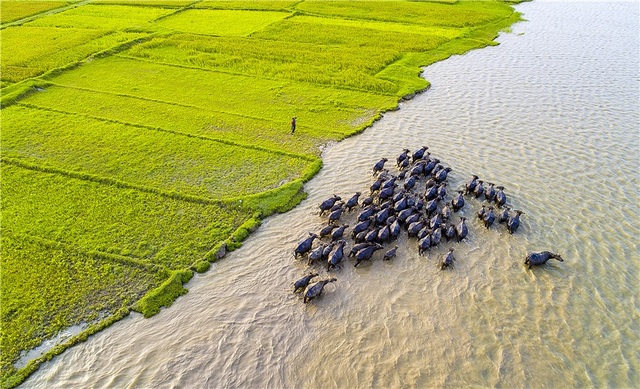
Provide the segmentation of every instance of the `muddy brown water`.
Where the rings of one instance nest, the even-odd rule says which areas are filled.
[[[639,378],[639,184],[638,175],[640,144],[638,3],[532,2],[516,6],[528,21],[515,25],[512,32],[499,37],[500,45],[449,59],[426,68],[423,75],[433,84],[430,90],[389,113],[363,134],[329,147],[324,154],[325,167],[306,187],[310,197],[293,211],[269,218],[242,247],[187,284],[191,292],[150,320],[134,314],[45,364],[22,386],[37,388],[171,388],[418,387],[639,387]],[[354,269],[352,261],[332,273],[339,281],[326,287],[322,297],[305,306],[290,284],[309,270],[305,262],[291,258],[296,242],[324,225],[316,213],[318,203],[335,193],[346,197],[371,185],[370,167],[383,155],[393,160],[403,148],[416,149],[423,144],[452,169],[450,187],[460,186],[473,174],[506,187],[510,205],[525,212],[520,230],[512,237],[502,228],[484,229],[473,219],[469,239],[453,245],[458,262],[452,271],[438,271],[435,258],[446,251],[445,245],[426,256],[418,256],[415,240],[400,238],[397,258],[388,262],[376,260]],[[522,263],[527,251],[551,250],[562,254],[565,259],[527,272]],[[470,201],[460,215],[470,216],[481,203]]]

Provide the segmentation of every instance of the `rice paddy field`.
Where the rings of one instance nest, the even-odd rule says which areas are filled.
[[[419,67],[492,43],[498,32],[520,19],[508,2],[312,1],[235,1],[129,0],[35,1],[5,0],[1,1],[1,172],[2,199],[0,386],[15,387],[42,363],[135,310],[149,317],[187,291],[184,285],[195,271],[207,271],[209,263],[235,247],[271,213],[288,211],[304,197],[303,184],[320,169],[323,146],[359,133],[402,100],[428,87]],[[295,135],[289,131],[292,116],[299,118]],[[70,328],[76,329],[70,336],[60,336]]]

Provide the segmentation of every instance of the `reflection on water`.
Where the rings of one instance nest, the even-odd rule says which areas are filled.
[[[244,246],[189,283],[190,293],[152,319],[131,316],[46,364],[25,383],[24,387],[249,387],[253,388],[334,387],[467,387],[472,385],[511,387],[631,387],[639,385],[638,332],[639,134],[638,3],[533,3],[517,5],[528,21],[514,26],[513,33],[500,36],[501,45],[452,58],[424,69],[432,88],[383,118],[363,134],[332,146],[324,153],[325,167],[306,187],[310,197],[292,212],[268,219]],[[345,197],[370,186],[370,167],[383,155],[392,161],[404,147],[415,149],[424,144],[453,170],[448,181],[454,189],[474,175],[505,186],[510,205],[525,212],[520,229],[514,236],[499,228],[485,229],[470,216],[470,238],[454,245],[457,267],[444,273],[436,268],[436,257],[446,251],[443,247],[426,256],[418,256],[415,239],[400,238],[397,258],[388,262],[376,260],[353,269],[349,262],[335,273],[338,281],[327,286],[321,298],[305,306],[290,284],[308,271],[305,261],[292,259],[294,245],[310,231],[318,231],[323,223],[316,213],[318,203],[335,192]],[[566,262],[550,261],[545,267],[527,271],[522,263],[527,252],[543,250],[561,252]],[[481,203],[471,200],[462,214],[471,216]]]

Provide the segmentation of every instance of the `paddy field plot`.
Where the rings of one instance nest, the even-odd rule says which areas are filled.
[[[23,351],[33,349],[62,330],[72,326],[90,324],[112,315],[120,309],[140,299],[148,290],[156,287],[169,277],[169,272],[161,268],[146,267],[125,260],[117,261],[107,256],[70,249],[65,246],[23,235],[15,235],[3,226],[0,258],[2,268],[3,302],[0,306],[0,315],[3,321],[2,338],[2,356],[0,360],[0,370],[5,371],[11,370],[12,363],[19,359]]]
[[[64,66],[84,59],[90,55],[133,40],[144,36],[147,34],[136,32],[127,32],[96,29],[89,29],[16,26],[2,30],[2,49],[5,54],[0,57],[2,85],[14,83],[40,75],[50,70]]]
[[[234,204],[188,201],[170,197],[165,195],[93,180],[82,179],[57,172],[45,172],[31,169],[3,161],[2,171],[3,191],[2,202],[3,228],[17,234],[26,235],[57,241],[89,251],[93,250],[133,257],[172,269],[184,268],[203,258],[216,244],[226,239],[251,216],[246,209]]]
[[[50,10],[65,6],[71,3],[71,1],[21,1],[3,0],[0,4],[0,23],[7,23]]]
[[[307,13],[340,18],[372,20],[420,25],[462,28],[481,25],[507,17],[513,13],[513,9],[507,4],[501,2],[479,1],[467,1],[434,2],[427,5],[421,2],[403,1],[375,1],[371,2],[363,1],[306,1],[296,5],[296,9]]]
[[[78,7],[72,8],[63,12],[50,15],[46,15],[36,20],[26,23],[25,26],[36,27],[77,28],[111,30],[123,30],[129,28],[149,28],[153,26],[151,22],[159,17],[168,15],[177,11],[172,7],[155,7],[120,5],[100,5],[88,4]]]
[[[160,130],[165,130],[233,144],[250,146],[259,145],[264,148],[287,152],[298,155],[317,155],[319,148],[329,138],[336,140],[340,138],[341,134],[328,132],[314,136],[308,131],[301,132],[293,139],[289,133],[289,120],[275,120],[255,118],[222,112],[213,112],[205,108],[172,104],[170,103],[108,93],[51,85],[23,100],[22,106],[34,107],[58,112],[78,115],[103,120]]]
[[[376,77],[377,73],[401,57],[402,51],[377,47],[354,47],[339,45],[321,45],[289,41],[263,40],[257,45],[254,38],[193,36],[189,34],[177,34],[166,37],[159,37],[135,46],[119,55],[165,63],[242,74],[255,77],[298,81],[344,88],[351,88],[375,93],[396,94],[399,88],[396,84]]]
[[[221,36],[245,36],[268,25],[281,20],[292,14],[287,12],[265,11],[231,10],[191,9],[162,19],[157,22],[157,25],[176,31]]]
[[[292,116],[304,116],[300,123],[307,126],[312,133],[337,132],[347,135],[352,133],[359,127],[351,123],[372,119],[378,111],[392,109],[397,104],[397,97],[322,86],[310,83],[299,83],[282,80],[273,80],[172,66],[114,56],[94,61],[71,72],[62,74],[50,80],[54,84],[63,86],[129,96],[179,105],[198,107],[215,112],[223,112],[278,121],[289,121]],[[96,78],[102,82],[96,83]]]
[[[238,1],[218,0],[205,0],[195,4],[196,8],[228,9],[253,10],[281,10],[292,9],[300,1],[292,1],[282,0],[268,1],[270,0],[258,1],[242,0]]]
[[[69,114],[17,106],[13,106],[2,111],[3,131],[3,155],[66,170],[74,170],[125,181],[135,184],[209,198],[233,197],[262,192],[298,178],[312,163],[309,159],[223,143],[205,139]]]

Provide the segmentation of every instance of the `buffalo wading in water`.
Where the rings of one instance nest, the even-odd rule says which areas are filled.
[[[321,215],[326,211],[330,210],[338,200],[342,200],[340,199],[342,198],[334,194],[331,198],[327,199],[320,204],[319,206]]]
[[[310,237],[307,238],[300,242],[297,246],[294,251],[294,257],[296,258],[305,254],[310,251],[314,240],[319,237],[314,233],[310,232],[309,233]]]
[[[526,258],[524,264],[528,266],[528,269],[531,269],[532,266],[536,266],[543,265],[550,259],[555,259],[561,262],[565,260],[558,254],[553,253],[548,251],[529,253]]]
[[[308,285],[312,278],[314,278],[318,276],[320,274],[316,273],[309,273],[311,274],[305,276],[298,280],[294,283],[294,293],[298,291],[303,291]]]
[[[440,269],[443,270],[448,267],[453,267],[454,263],[455,259],[456,260],[453,254],[454,249],[450,248],[448,253],[444,254],[440,262]]]
[[[516,232],[520,224],[520,216],[525,213],[523,212],[515,209],[514,213],[509,219],[507,223],[507,227],[508,229],[510,234],[512,234]]]
[[[306,303],[317,297],[321,295],[324,287],[329,283],[337,281],[337,278],[330,278],[332,279],[322,280],[314,284],[307,289],[304,297],[303,302]]]

